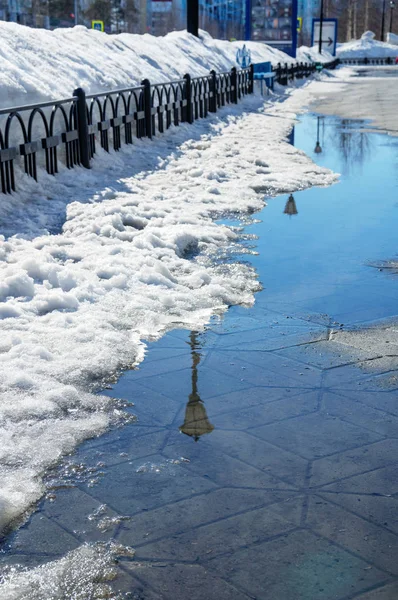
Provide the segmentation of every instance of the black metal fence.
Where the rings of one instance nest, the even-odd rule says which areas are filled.
[[[0,110],[0,176],[2,193],[11,193],[16,190],[15,167],[19,166],[27,175],[37,180],[39,167],[44,168],[51,175],[56,175],[60,162],[70,169],[78,165],[88,168],[99,146],[108,152],[111,147],[117,152],[124,145],[132,144],[135,138],[150,138],[165,131],[172,125],[177,126],[181,123],[193,123],[195,119],[203,118],[227,104],[236,104],[244,96],[254,92],[253,65],[247,68],[218,73],[212,70],[208,76],[192,77],[188,74],[179,80],[153,85],[145,78],[139,86],[88,95],[80,88],[74,91],[73,97],[60,100]],[[286,85],[290,79],[309,76],[316,68],[315,64],[280,65],[276,68],[275,80]]]
[[[373,58],[361,57],[356,58],[339,58],[341,64],[352,65],[391,65],[396,63],[396,57]]]

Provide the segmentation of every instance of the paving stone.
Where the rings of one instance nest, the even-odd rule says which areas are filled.
[[[343,389],[339,390],[339,394],[350,399],[350,400],[357,401],[368,406],[385,411],[386,412],[398,416],[398,394],[394,391],[383,390],[371,391],[355,391]]]
[[[144,583],[148,584],[166,600],[204,600],[248,600],[248,596],[220,578],[216,576],[205,568],[199,565],[187,565],[160,563],[140,563],[136,562],[127,566],[131,573]]]
[[[392,583],[388,583],[379,588],[365,593],[358,596],[356,596],[355,600],[396,600],[398,597],[398,585],[397,581]]]
[[[192,358],[189,352],[179,349],[178,353],[176,352],[171,356],[165,356],[162,350],[162,358],[157,360],[155,359],[148,361],[144,360],[137,368],[130,372],[130,378],[138,382],[140,379],[154,376],[166,373],[172,373],[176,371],[179,371],[183,368],[189,368],[192,362]],[[170,353],[168,349],[166,353]],[[201,356],[203,351],[200,351]]]
[[[258,322],[253,324],[253,329],[249,331],[242,331],[221,335],[215,347],[216,350],[229,348],[243,350],[251,350],[264,351],[271,350],[302,343],[315,339],[324,339],[326,334],[326,330],[323,326],[292,319],[285,319],[285,323],[277,322],[266,327],[258,327]]]
[[[386,439],[367,445],[315,460],[312,464],[312,469],[311,486],[320,486],[338,480],[347,478],[360,473],[370,471],[391,464],[398,463],[398,440],[394,439]]]
[[[247,432],[237,431],[227,431],[217,430],[212,433],[212,440],[207,442],[222,452],[266,473],[296,486],[303,485],[308,463],[305,459],[292,452],[285,450],[257,437],[257,428],[254,436]],[[269,427],[278,427],[280,423],[274,423]]]
[[[320,490],[320,494],[325,498],[358,515],[363,517],[368,520],[383,528],[398,534],[398,497],[375,496],[338,493],[331,493],[325,494],[324,490]]]
[[[277,489],[283,490],[292,489],[293,485],[285,482],[279,473],[275,476],[271,469],[251,465],[241,459],[239,452],[235,449],[236,458],[225,453],[218,434],[224,432],[213,432],[207,441],[202,438],[196,443],[186,436],[175,434],[171,436],[168,443],[163,452],[164,456],[175,460],[184,457],[188,462],[181,465],[190,472],[206,478],[220,486],[230,486],[239,487]],[[259,456],[259,460],[264,462],[273,461],[277,466],[278,460],[276,449],[272,448],[272,454],[268,457]],[[292,459],[289,471],[295,475],[291,477],[296,480],[295,468],[301,466],[300,461],[293,457],[287,456]],[[257,444],[255,439],[253,444],[262,454],[269,449],[263,443]],[[303,465],[299,472],[298,477],[300,480],[300,472],[304,473],[305,469]],[[282,466],[282,458],[279,458],[279,465]],[[228,440],[224,438],[229,451]],[[278,449],[279,455],[284,454]]]
[[[162,374],[157,376],[140,379],[140,385],[147,388],[163,394],[174,401],[180,403],[187,402],[192,391],[192,369],[183,369],[175,373],[172,378],[167,374]],[[198,369],[198,385],[200,397],[204,400],[211,397],[249,388],[252,384],[248,384],[247,381],[242,382],[239,374],[234,373],[233,377],[214,370],[200,366]]]
[[[313,459],[370,443],[379,440],[381,435],[343,421],[336,417],[331,417],[324,413],[317,413],[298,417],[261,427],[256,429],[256,435],[267,441],[275,444],[308,459]]]
[[[285,399],[289,401],[290,397],[296,397],[302,391],[295,388],[287,387],[252,387],[246,390],[234,392],[208,399],[205,404],[208,415],[214,417],[220,414],[239,412],[254,406],[259,407],[267,405],[281,399]]]
[[[373,358],[374,354],[370,351],[363,351],[359,348],[355,348],[348,350],[346,345],[335,342],[319,341],[319,342],[298,346],[299,347],[288,348],[278,351],[278,354],[289,358],[293,358],[303,363],[323,369],[344,365],[367,358]]]
[[[351,493],[382,494],[393,494],[398,493],[398,465],[396,461],[397,457],[391,457],[395,464],[379,468],[372,471],[350,477],[345,479],[328,485],[324,489],[342,492]]]
[[[185,394],[181,391],[172,398],[164,394],[162,387],[157,390],[149,389],[141,384],[142,380],[132,380],[128,381],[122,378],[120,383],[115,390],[107,391],[108,396],[133,400],[134,404],[130,412],[137,416],[137,424],[141,426],[163,427],[169,425],[174,421],[176,414],[188,399],[189,392]]]
[[[391,415],[359,403],[338,395],[329,393],[325,393],[322,402],[323,409],[329,414],[333,416],[338,416],[354,424],[357,424],[385,436],[398,437],[398,416]]]
[[[154,455],[141,460],[128,462],[117,465],[108,469],[105,476],[88,492],[95,498],[106,504],[120,515],[127,516],[184,498],[189,497],[194,493],[201,493],[215,487],[215,484],[208,479],[189,472],[180,465],[169,462],[162,456]]]
[[[17,552],[21,554],[44,554],[57,556],[65,553],[78,547],[81,544],[77,538],[63,529],[63,528],[40,512],[33,514],[31,518],[27,524],[17,531],[12,543],[13,552]]]
[[[118,565],[117,572],[117,576],[115,580],[108,583],[111,588],[115,592],[115,596],[122,594],[126,600],[163,600],[163,596],[157,593],[148,587],[148,585],[136,579],[126,568],[123,563],[125,562],[121,559]]]
[[[210,557],[229,552],[241,547],[246,547],[271,537],[296,528],[299,524],[302,505],[302,498],[298,501],[294,500],[294,510],[288,511],[287,507],[291,508],[292,501],[282,503],[285,513],[283,513],[283,509],[274,512],[273,506],[248,511],[211,524],[198,527],[179,535],[174,535],[166,539],[145,545],[137,549],[137,559],[151,559],[160,560],[164,559],[180,561],[200,562]]]
[[[155,540],[174,536],[202,525],[216,522],[242,512],[272,504],[280,500],[287,514],[290,508],[289,500],[296,494],[269,490],[223,488],[225,489],[218,489],[164,506],[154,510],[146,511],[136,515],[128,522],[124,522],[118,536],[118,541],[135,548],[141,545],[151,543]]]
[[[329,502],[327,496],[310,497],[307,518],[307,525],[314,531],[349,551],[354,553],[377,568],[396,575],[398,574],[398,564],[397,560],[398,550],[398,536],[344,509]]]
[[[385,581],[388,577],[376,568],[369,569],[369,564],[363,560],[308,531],[298,530],[285,535],[209,561],[209,567],[222,576],[247,591],[250,596],[259,600],[342,600],[371,586]]]
[[[280,386],[282,382],[287,385],[293,388],[307,387],[312,386],[314,387],[319,385],[322,373],[318,370],[288,359],[268,352],[264,352],[236,350],[234,351],[212,352],[206,360],[206,364],[211,365],[212,369],[233,376],[238,374],[242,381],[254,386]]]
[[[214,421],[218,429],[233,429],[242,430],[251,429],[255,435],[257,426],[294,417],[302,414],[306,414],[317,411],[319,391],[296,394],[289,394],[287,398],[279,400],[273,402],[269,402],[246,409],[236,410],[216,415]]]
[[[77,460],[83,459],[86,462],[97,463],[104,463],[104,469],[108,466],[148,456],[160,452],[168,434],[166,429],[139,428],[135,423],[113,431],[103,436],[103,444],[99,444],[92,448],[87,449],[85,446],[75,455]],[[140,435],[135,435],[138,428]],[[143,429],[145,433],[141,433]]]
[[[45,503],[43,512],[52,522],[57,524],[77,538],[86,542],[93,542],[107,540],[111,538],[116,528],[116,524],[112,524],[111,521],[103,533],[98,526],[103,519],[111,519],[124,515],[119,515],[114,511],[78,488],[69,488],[54,491],[55,498],[54,501]],[[50,548],[59,543],[57,537],[52,537],[47,539],[47,543]],[[72,520],[70,515],[71,506],[75,507]],[[103,510],[100,511],[96,517],[95,514],[103,505]]]

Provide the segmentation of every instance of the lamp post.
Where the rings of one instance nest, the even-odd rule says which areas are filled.
[[[199,38],[199,32],[198,34],[199,26],[199,0],[187,0],[187,32]]]
[[[322,54],[322,42],[323,24],[323,20],[324,16],[323,12],[324,8],[324,0],[321,0],[320,13],[320,19],[319,38],[319,46],[318,48],[319,54]]]
[[[386,0],[383,0],[382,16],[381,29],[381,40],[383,43],[384,39],[385,19],[385,12],[386,4]]]
[[[394,0],[390,0],[390,19],[389,32],[392,33],[393,15],[393,11],[396,5]]]

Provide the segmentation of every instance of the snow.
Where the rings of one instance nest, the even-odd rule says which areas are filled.
[[[388,32],[387,35],[387,43],[393,45],[398,46],[398,35],[391,32]]]
[[[305,46],[301,46],[297,51],[296,61],[301,62],[310,62],[325,63],[332,62],[336,58],[331,54],[327,50],[323,49],[321,55],[319,52],[318,46],[309,47]]]
[[[114,592],[109,584],[115,577],[116,573],[114,565],[117,557],[122,556],[132,557],[135,553],[132,549],[115,544],[108,546],[102,544],[92,545],[86,544],[68,553],[65,557],[50,562],[30,570],[21,570],[17,567],[12,567],[2,576],[3,582],[0,581],[1,596],[3,600],[83,600],[105,598],[109,600],[117,600],[122,597]]]
[[[245,43],[215,40],[206,32],[200,31],[200,40],[184,31],[170,33],[164,37],[128,34],[110,35],[81,26],[53,30],[34,29],[14,23],[0,21],[0,58],[1,62],[0,81],[1,94],[0,107],[31,103],[52,99],[57,99],[71,96],[75,88],[82,87],[87,93],[91,93],[140,84],[144,77],[155,83],[181,78],[187,71],[193,76],[206,75],[210,70],[225,71],[236,65],[236,51]],[[275,64],[279,62],[291,63],[292,59],[282,52],[261,43],[247,42],[254,62],[270,61]]]
[[[13,195],[3,209],[3,222],[26,232],[24,237],[0,235],[0,425],[1,529],[14,521],[40,497],[44,490],[41,478],[48,468],[88,437],[101,434],[110,424],[123,422],[122,404],[93,393],[125,368],[140,363],[146,350],[142,340],[154,339],[172,327],[201,328],[213,314],[225,311],[230,304],[252,304],[259,285],[254,270],[241,263],[219,264],[213,259],[239,242],[238,232],[214,222],[214,216],[223,212],[257,210],[264,206],[264,197],[316,185],[328,185],[337,180],[333,173],[315,165],[305,154],[285,142],[297,112],[310,99],[309,87],[297,89],[283,104],[252,97],[190,127],[174,128],[155,141],[143,140],[117,155],[100,152],[92,171],[76,169],[73,179],[38,176],[41,185],[29,180],[23,195]],[[58,212],[66,209],[66,221],[59,235],[43,230],[45,212]],[[13,202],[15,209],[13,222],[6,216]],[[157,156],[157,167],[146,171],[136,166],[151,166]],[[35,231],[34,214],[42,214]]]
[[[337,49],[337,56],[340,58],[363,58],[361,57],[373,58],[394,57],[398,56],[398,47],[390,43],[382,42],[374,39],[376,35],[372,32],[368,31],[363,34],[359,40],[355,40],[342,44],[338,44]]]

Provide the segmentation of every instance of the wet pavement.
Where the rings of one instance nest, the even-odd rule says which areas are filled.
[[[341,183],[329,188],[317,188],[268,200],[268,206],[244,226],[242,243],[259,253],[241,255],[255,267],[264,286],[252,308],[231,307],[223,319],[214,318],[204,332],[173,331],[149,346],[147,357],[138,370],[128,371],[106,394],[135,403],[126,409],[137,416],[137,421],[84,444],[51,479],[53,488],[26,525],[8,539],[0,564],[22,564],[29,567],[58,558],[84,542],[112,539],[136,549],[135,559],[121,559],[115,587],[134,599],[213,600],[254,598],[264,600],[395,600],[398,596],[398,384],[398,361],[386,368],[371,367],[376,351],[350,347],[335,340],[335,333],[397,316],[398,277],[374,267],[396,254],[397,199],[398,177],[395,139],[368,132],[368,123],[305,115],[295,130],[295,145],[314,157],[321,164],[342,173]]]

